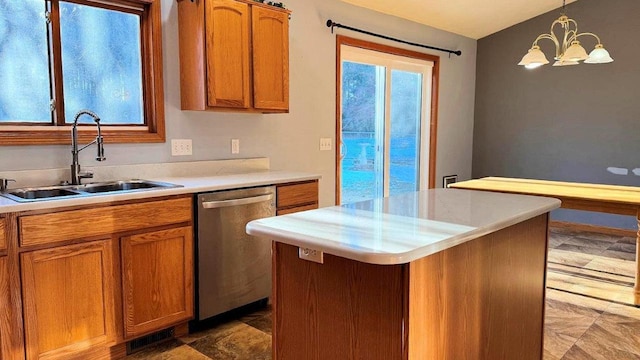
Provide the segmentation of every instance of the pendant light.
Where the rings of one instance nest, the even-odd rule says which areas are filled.
[[[545,39],[551,40],[556,46],[555,62],[552,66],[559,66],[578,65],[580,61],[591,64],[609,63],[614,61],[601,42],[599,37],[592,33],[578,33],[578,29],[577,22],[565,15],[566,5],[566,0],[563,0],[562,12],[560,17],[552,23],[550,32],[539,35],[534,41],[532,46],[527,53],[518,64],[530,69],[536,68],[549,63],[546,57],[538,45],[538,41]],[[597,42],[594,49],[588,55],[578,39],[584,36],[590,36],[595,38]],[[561,42],[553,31],[557,24],[564,30]]]

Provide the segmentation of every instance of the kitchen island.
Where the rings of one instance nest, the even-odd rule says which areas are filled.
[[[548,212],[560,206],[560,200],[537,197],[451,189],[436,189],[254,221],[247,225],[247,233],[274,241],[273,262],[273,358],[277,360],[294,359],[542,359]]]

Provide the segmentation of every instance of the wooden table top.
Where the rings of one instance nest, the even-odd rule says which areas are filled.
[[[557,197],[561,199],[570,199],[590,201],[613,204],[621,204],[635,206],[640,206],[640,187],[597,184],[567,182],[527,179],[495,177],[484,177],[486,178],[477,179],[455,183],[450,185],[451,188],[481,190]]]

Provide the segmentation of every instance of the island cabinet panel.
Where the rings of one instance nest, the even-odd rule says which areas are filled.
[[[487,360],[508,359],[542,359],[543,347],[544,298],[548,218],[545,214],[416,261],[410,264],[409,309],[409,359],[433,360],[448,359],[483,359]]]
[[[422,360],[472,359],[477,360],[542,360],[542,353],[548,214],[544,214],[409,263],[394,265],[375,265],[325,254],[323,264],[298,259],[298,247],[276,242],[274,254],[274,305],[273,356],[274,360],[323,359]]]
[[[276,243],[274,254],[274,305],[273,358],[278,360],[321,359],[381,359],[390,360],[403,358],[403,320],[405,307],[406,265],[387,266],[367,264],[325,254],[324,265],[298,259],[298,247]]]
[[[6,251],[7,247],[7,240],[6,230],[7,226],[5,224],[6,220],[2,217],[0,217],[0,254]]]
[[[23,292],[26,352],[27,359],[77,359],[100,358],[109,354],[109,346],[114,345],[116,338],[114,307],[114,287],[111,239],[36,251],[21,253],[21,265]]]
[[[124,313],[125,339],[130,339],[189,320],[193,315],[193,251],[192,226],[182,227],[139,234],[121,238],[123,274],[122,278]]]
[[[289,38],[288,13],[259,7],[253,7],[252,12],[253,83],[254,107],[260,109],[287,110],[289,106]]]
[[[250,99],[250,66],[249,62],[250,50],[250,14],[249,5],[232,0],[206,0],[206,48],[208,105],[212,107],[248,108],[251,106]]]

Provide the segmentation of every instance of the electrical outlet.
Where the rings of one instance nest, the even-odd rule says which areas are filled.
[[[320,150],[323,151],[330,151],[332,148],[332,139],[330,138],[320,138]]]
[[[171,139],[171,150],[172,156],[185,156],[192,155],[192,139]]]
[[[240,143],[239,139],[232,139],[231,142],[231,153],[234,154],[239,154],[240,152]]]
[[[324,259],[323,258],[323,252],[318,250],[307,248],[303,248],[299,247],[299,258],[305,260],[323,264]]]
[[[456,175],[449,175],[443,177],[443,188],[448,188],[450,184],[457,182],[458,176]]]

